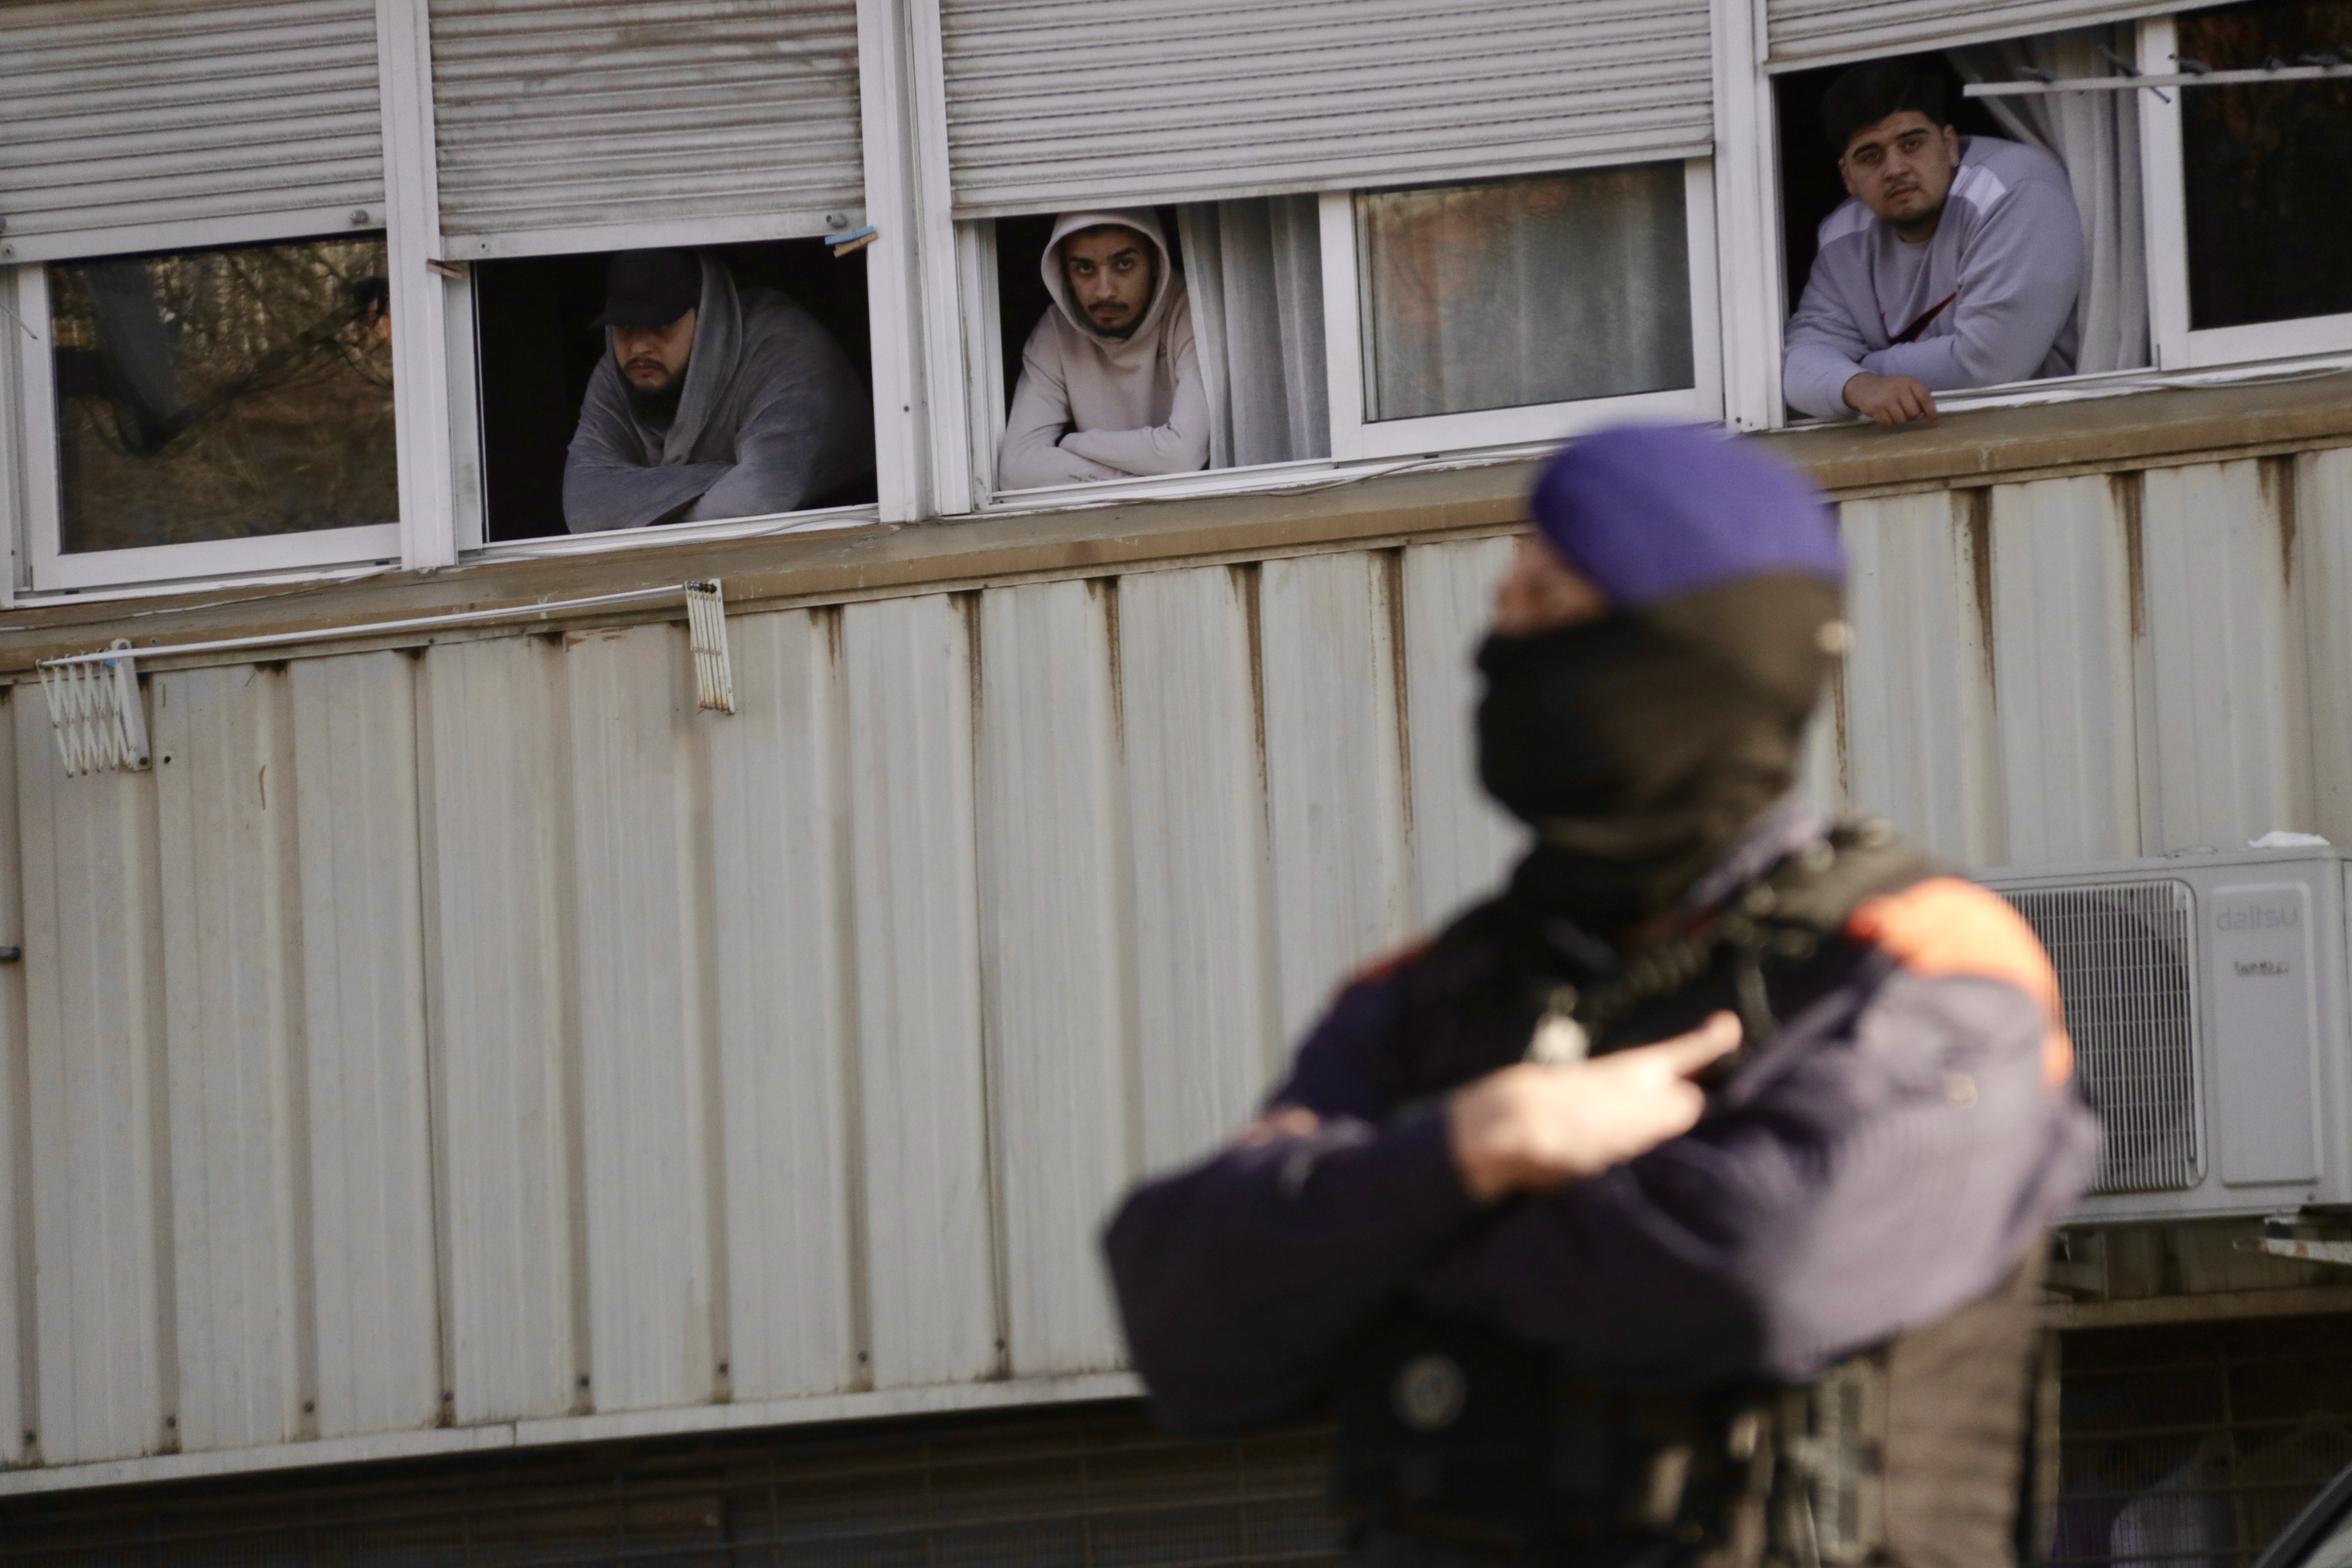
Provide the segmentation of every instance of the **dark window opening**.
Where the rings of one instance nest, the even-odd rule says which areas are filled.
[[[2191,88],[2180,93],[2191,328],[2202,330],[2352,312],[2352,82],[2332,80]],[[2265,0],[2179,17],[2176,47],[2179,57],[2221,69],[2260,68],[2269,62],[2305,63],[2307,57],[2352,49],[2352,8],[2336,0]]]
[[[562,493],[565,463],[592,373],[606,350],[604,331],[589,325],[603,309],[607,253],[476,263],[473,268],[479,384],[486,542],[499,542],[566,534]],[[863,250],[835,258],[817,238],[706,247],[725,261],[740,291],[762,287],[778,290],[810,313],[843,349],[865,389],[872,386],[866,256]],[[850,505],[875,500],[870,468],[866,477],[825,495],[816,505]]]
[[[1839,151],[1830,148],[1821,113],[1822,98],[1831,83],[1852,65],[1847,64],[1785,73],[1772,78],[1780,136],[1779,155],[1784,234],[1784,317],[1792,313],[1802,295],[1817,249],[1816,237],[1820,224],[1847,198],[1838,166]],[[1913,68],[1945,78],[1953,123],[1962,136],[2006,136],[1999,123],[1979,100],[1963,98],[1961,77],[1941,55],[1910,56]]]
[[[63,263],[48,268],[57,403],[61,550],[79,552],[277,535],[393,522],[398,516],[389,305],[384,241],[377,235]]]

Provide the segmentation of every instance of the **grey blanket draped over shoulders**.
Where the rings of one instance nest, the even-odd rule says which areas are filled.
[[[847,355],[814,318],[782,293],[757,287],[739,292],[723,262],[703,252],[701,297],[686,381],[676,416],[664,430],[644,421],[631,403],[608,343],[590,380],[565,468],[563,500],[567,525],[572,532],[603,531],[667,522],[750,517],[795,510],[824,500],[874,469],[871,397]]]

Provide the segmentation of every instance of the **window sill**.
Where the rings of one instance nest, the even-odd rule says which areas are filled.
[[[385,573],[350,582],[297,581],[184,588],[178,595],[106,604],[90,595],[16,609],[0,630],[0,673],[22,674],[38,658],[90,651],[122,635],[139,646],[348,626],[351,635],[278,658],[428,641],[427,634],[370,639],[365,622],[512,605],[515,628],[559,629],[532,610],[535,602],[719,577],[732,606],[782,608],[1150,569],[1500,532],[1522,524],[1537,459],[1489,454],[1423,464],[1339,468],[1265,487],[1171,499],[1055,497],[1034,507],[912,526],[869,523],[747,539],[640,541],[629,547],[473,562],[435,574]],[[2352,371],[2303,378],[1954,413],[1937,426],[1885,432],[1868,425],[1828,426],[1755,437],[1842,497],[1964,482],[1988,483],[2352,443]],[[598,616],[592,624],[676,617],[673,608]],[[476,626],[455,634],[476,638],[505,628]]]

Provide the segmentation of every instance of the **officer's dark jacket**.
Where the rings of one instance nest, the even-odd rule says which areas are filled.
[[[1685,1136],[1560,1194],[1481,1208],[1464,1193],[1446,1147],[1440,1089],[1516,1058],[1530,1018],[1497,1034],[1503,1053],[1429,1070],[1429,1020],[1413,1004],[1429,952],[1409,954],[1349,983],[1307,1041],[1272,1104],[1305,1107],[1321,1119],[1313,1136],[1241,1145],[1136,1191],[1113,1220],[1105,1243],[1134,1360],[1166,1425],[1202,1435],[1241,1430],[1311,1408],[1351,1340],[1402,1294],[1443,1313],[1495,1323],[1550,1349],[1573,1376],[1619,1387],[1696,1387],[1749,1379],[1801,1383],[1842,1358],[1998,1291],[2041,1232],[2071,1207],[2095,1167],[2098,1130],[2072,1089],[2073,1058],[2049,963],[2029,929],[1997,896],[1941,876],[1860,903],[1765,1044]]]

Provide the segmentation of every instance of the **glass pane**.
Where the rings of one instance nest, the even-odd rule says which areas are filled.
[[[1526,179],[1371,194],[1357,199],[1363,237],[1368,419],[1384,420],[1577,400],[1692,386],[1694,380],[1683,169],[1680,163],[1651,163]]]
[[[2352,311],[2352,80],[2190,88],[2181,91],[2191,326],[2203,330]],[[2219,68],[2257,68],[2274,59],[2294,65],[2309,54],[2352,49],[2352,7],[2335,0],[2268,0],[2181,16],[2177,52]]]
[[[87,552],[306,531],[390,521],[397,518],[392,369],[385,247],[382,237],[363,237],[58,265],[49,268],[56,350],[62,549]]]

